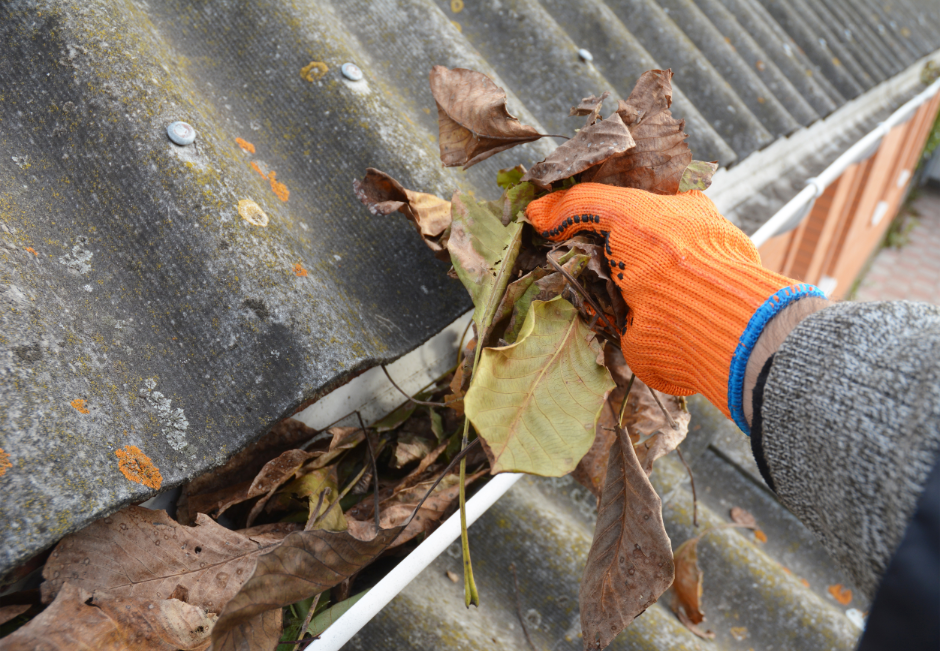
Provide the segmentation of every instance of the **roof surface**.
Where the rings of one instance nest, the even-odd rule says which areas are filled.
[[[456,186],[493,197],[496,168],[541,160],[553,145],[545,140],[493,158],[467,172],[440,169],[436,117],[426,77],[433,64],[479,69],[508,90],[510,108],[522,121],[550,132],[570,133],[577,125],[563,117],[579,98],[606,90],[625,97],[640,73],[656,66],[675,70],[675,114],[685,119],[695,157],[730,164],[821,118],[940,46],[940,8],[934,0],[899,0],[886,7],[871,0],[760,2],[753,0],[480,1],[445,0],[175,1],[13,1],[0,4],[0,446],[13,464],[0,478],[0,573],[96,518],[153,494],[154,489],[126,479],[116,452],[135,445],[159,469],[164,490],[218,464],[286,414],[382,360],[391,360],[420,344],[470,306],[466,296],[400,217],[375,217],[357,203],[350,185],[369,165],[387,171],[408,187],[448,196]],[[196,142],[182,148],[167,140],[166,126],[179,119],[196,127]],[[362,81],[347,80],[340,71],[346,61],[363,69]]]

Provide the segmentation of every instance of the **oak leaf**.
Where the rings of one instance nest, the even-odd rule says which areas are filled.
[[[673,582],[674,570],[670,541],[664,529],[660,499],[640,465],[634,451],[623,430],[619,429],[618,435],[611,445],[604,487],[601,496],[594,536],[581,582],[579,596],[584,649],[603,649],[638,616],[657,600]]]
[[[523,143],[535,141],[545,136],[530,126],[524,125],[508,112],[506,105],[506,93],[484,74],[471,70],[459,68],[451,69],[439,65],[432,68],[429,79],[432,93],[438,108],[440,157],[445,167],[463,165],[465,170],[497,153]]]
[[[447,246],[447,234],[451,221],[451,207],[449,202],[431,194],[408,190],[389,175],[373,168],[368,168],[365,177],[361,180],[354,181],[353,186],[356,197],[375,215],[388,215],[396,211],[400,212],[412,222],[424,242],[440,260],[448,261]]]
[[[593,443],[596,419],[613,384],[605,368],[597,363],[599,348],[592,334],[570,303],[559,297],[547,302],[534,301],[516,343],[504,347],[484,349],[473,383],[464,401],[466,413],[482,440],[494,474],[501,472],[525,472],[546,476],[561,476],[572,471]]]
[[[671,70],[650,70],[641,75],[628,99],[619,103],[617,112],[629,130],[636,146],[623,154],[610,159],[601,165],[587,171],[581,178],[581,182],[594,182],[623,187],[637,188],[660,194],[677,194],[680,180],[685,170],[692,161],[692,155],[685,141],[684,120],[674,120],[669,109],[672,101]]]
[[[633,137],[617,112],[606,119],[584,128],[575,136],[561,145],[544,160],[536,164],[522,177],[522,181],[528,181],[543,189],[550,189],[552,183],[569,178],[588,169],[599,165],[634,148],[636,144]]]

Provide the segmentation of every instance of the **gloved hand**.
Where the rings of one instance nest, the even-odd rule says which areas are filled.
[[[562,241],[583,230],[603,235],[611,274],[630,309],[620,343],[625,360],[640,379],[657,390],[674,395],[688,395],[699,392],[749,433],[742,409],[742,389],[745,369],[752,349],[768,320],[789,303],[805,296],[824,296],[820,290],[763,268],[757,249],[744,233],[720,215],[711,200],[697,190],[671,196],[584,182],[566,191],[556,191],[528,205],[526,217],[548,239]]]

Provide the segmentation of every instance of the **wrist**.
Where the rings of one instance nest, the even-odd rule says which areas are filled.
[[[759,375],[766,362],[779,348],[790,333],[808,316],[827,307],[831,304],[827,299],[811,294],[789,304],[770,319],[761,332],[747,362],[743,380],[742,399],[742,407],[744,418],[749,426],[753,423],[753,391]]]

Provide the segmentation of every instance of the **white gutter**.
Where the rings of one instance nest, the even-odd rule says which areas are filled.
[[[931,99],[940,91],[940,78],[927,88],[898,109],[886,120],[852,146],[817,176],[806,181],[807,186],[786,204],[750,237],[758,248],[776,235],[793,229],[808,215],[816,199],[850,166],[866,159],[876,151],[885,135],[894,127],[910,119],[919,107]]]
[[[380,581],[357,603],[307,647],[316,651],[337,651],[359,631],[460,536],[459,513],[455,513]],[[808,214],[816,198],[851,165],[871,155],[891,128],[909,119],[918,108],[940,91],[940,79],[900,108],[874,130],[860,140],[815,178],[807,180],[807,187],[783,207],[750,238],[758,247],[778,233],[794,227]],[[376,420],[402,403],[401,395],[388,383],[380,369],[374,368],[295,416],[314,428],[322,428],[355,409],[360,410],[368,422]],[[456,343],[470,316],[469,312],[428,342],[388,367],[391,374],[405,391],[416,392],[451,367],[456,350]],[[494,477],[467,502],[467,523],[472,524],[521,478],[523,474],[501,474]]]

